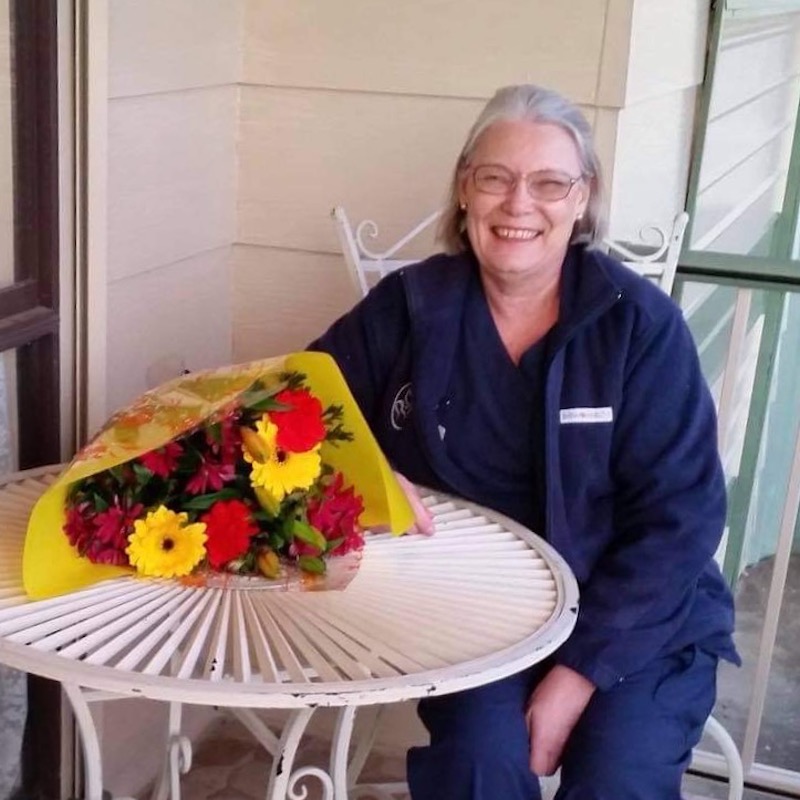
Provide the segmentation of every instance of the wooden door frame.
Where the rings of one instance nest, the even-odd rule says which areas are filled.
[[[14,285],[0,291],[0,351],[17,349],[19,469],[60,461],[59,295],[58,290],[59,261],[58,66],[56,0],[13,0],[11,5],[13,41],[12,58],[14,80],[13,119],[15,252]]]
[[[20,470],[60,461],[61,430],[59,320],[59,128],[57,0],[12,0],[10,6],[12,31],[14,210],[14,284],[0,291],[0,352],[16,349],[18,460]],[[28,687],[28,709],[23,741],[22,764],[22,796],[29,800],[60,800],[62,783],[61,692],[59,684],[29,676]]]

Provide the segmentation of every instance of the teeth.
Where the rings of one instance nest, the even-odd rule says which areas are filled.
[[[538,235],[538,232],[528,229],[507,228],[503,227],[496,227],[494,230],[495,234],[501,238],[520,240],[530,240],[534,238]]]

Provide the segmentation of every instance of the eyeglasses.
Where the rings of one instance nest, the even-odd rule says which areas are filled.
[[[494,195],[506,195],[514,191],[520,179],[524,180],[528,192],[531,198],[546,201],[556,201],[566,198],[575,184],[582,179],[583,175],[574,178],[564,172],[549,170],[543,170],[535,171],[523,176],[515,174],[505,167],[501,165],[488,164],[475,167],[472,172],[472,178],[476,189],[483,193]]]

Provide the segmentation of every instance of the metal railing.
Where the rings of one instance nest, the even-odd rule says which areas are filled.
[[[751,785],[800,797],[800,732],[795,721],[800,715],[800,650],[792,654],[792,604],[800,603],[800,561],[798,510],[800,506],[800,290],[793,281],[767,280],[750,275],[724,276],[695,268],[679,270],[675,293],[695,338],[704,370],[718,405],[720,449],[726,474],[729,496],[728,521],[718,558],[735,593],[737,606],[737,642],[745,663],[741,671],[726,664],[721,665],[718,702],[714,714],[730,731],[742,754],[746,780]],[[723,775],[720,756],[700,750],[696,755],[693,767],[712,775]]]

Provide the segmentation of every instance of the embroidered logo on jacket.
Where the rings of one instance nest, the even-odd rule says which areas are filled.
[[[394,398],[390,411],[390,422],[392,427],[396,430],[402,430],[411,414],[413,406],[413,395],[412,384],[409,382],[401,386]]]
[[[574,408],[566,408],[560,410],[560,424],[566,424],[607,423],[613,422],[613,411],[612,407],[576,407]]]

